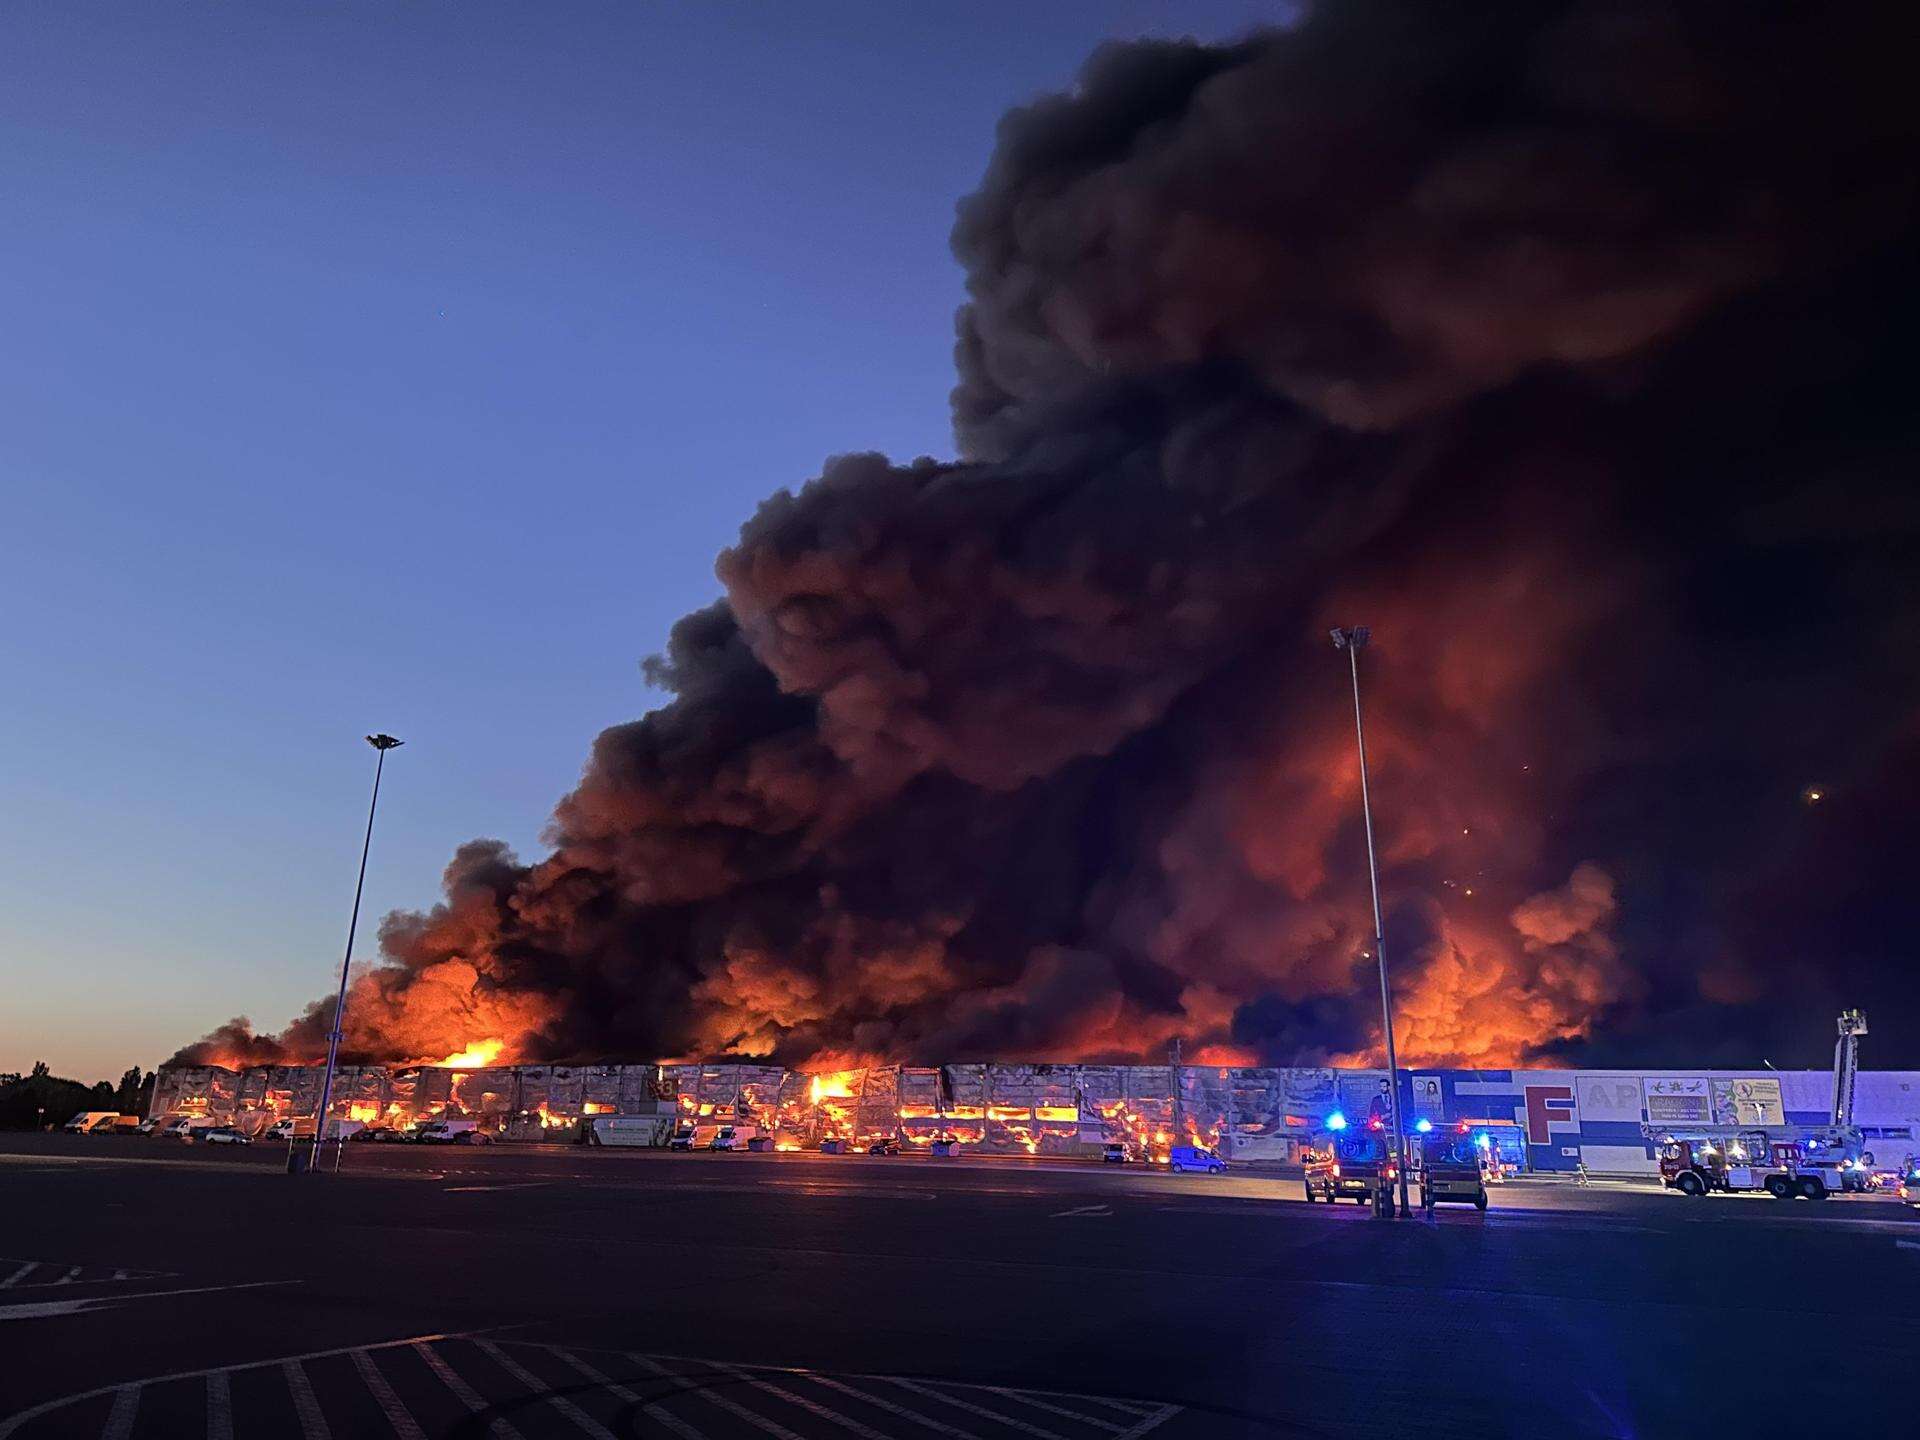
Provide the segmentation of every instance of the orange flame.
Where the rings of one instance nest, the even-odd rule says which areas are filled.
[[[457,1052],[436,1063],[439,1067],[467,1070],[482,1069],[492,1065],[504,1050],[504,1042],[496,1038],[471,1043],[467,1048]]]

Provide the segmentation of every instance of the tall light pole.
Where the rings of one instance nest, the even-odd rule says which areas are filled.
[[[1330,634],[1335,646],[1349,655],[1352,682],[1363,811],[1367,847],[1375,934],[1375,952],[1380,983],[1383,1031],[1388,1063],[1388,1089],[1398,1171],[1398,1213],[1402,1218],[1409,1216],[1407,1136],[1402,1122],[1397,1061],[1372,818],[1358,671],[1358,653],[1370,640],[1370,628],[1363,626],[1331,629]]]
[[[369,812],[332,1026],[328,1036],[328,1049],[317,1109],[312,1164],[317,1169],[324,1138],[325,1123],[330,1105],[332,1088],[343,1027],[344,1003],[347,990],[354,939],[361,902],[385,754],[405,742],[383,733],[364,737],[378,752],[375,778]]]

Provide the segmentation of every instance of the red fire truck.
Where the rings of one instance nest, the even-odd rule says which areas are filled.
[[[1799,1197],[1820,1200],[1833,1193],[1868,1189],[1873,1157],[1863,1152],[1860,1131],[1851,1127],[1824,1127],[1815,1131],[1728,1127],[1699,1127],[1681,1131],[1648,1132],[1658,1145],[1662,1184],[1688,1195],[1701,1196],[1714,1192],[1762,1192],[1781,1200]]]

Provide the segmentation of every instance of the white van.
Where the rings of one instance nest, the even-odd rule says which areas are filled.
[[[493,1136],[481,1127],[480,1121],[470,1118],[442,1118],[422,1124],[416,1129],[416,1138],[422,1143],[430,1144],[443,1143],[481,1144],[491,1143]]]
[[[69,1133],[105,1133],[111,1131],[119,1117],[117,1111],[90,1111],[74,1115],[62,1128]]]

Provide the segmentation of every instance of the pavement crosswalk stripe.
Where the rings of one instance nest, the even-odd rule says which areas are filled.
[[[121,1386],[115,1393],[115,1399],[107,1421],[101,1432],[101,1440],[129,1440],[138,1408],[141,1387],[137,1385]]]
[[[475,1339],[474,1344],[517,1380],[536,1394],[543,1394],[546,1401],[583,1431],[598,1440],[618,1440],[611,1431],[579,1407],[569,1397],[552,1392],[552,1388],[509,1356],[496,1345],[486,1339]]]
[[[891,1377],[890,1382],[990,1420],[996,1423],[1036,1437],[1040,1440],[1066,1440],[1056,1432],[957,1397],[935,1388],[897,1377]]]
[[[1126,1427],[1101,1418],[1070,1409],[1040,1398],[1029,1392],[997,1387],[983,1387],[991,1393],[1076,1422],[1118,1434],[1123,1431]]]
[[[225,1371],[215,1371],[206,1376],[207,1440],[233,1440],[232,1400],[229,1379]]]
[[[283,1362],[281,1368],[300,1423],[302,1440],[331,1440],[331,1433],[303,1365],[297,1359]]]
[[[690,1391],[780,1440],[805,1440],[801,1436],[772,1420],[763,1416],[705,1385],[694,1385]],[[692,1377],[672,1371],[646,1356],[629,1352],[629,1358],[670,1379],[684,1381]]]
[[[810,1377],[814,1383],[845,1393],[861,1401],[938,1433],[958,1437],[962,1440],[980,1440],[973,1433],[945,1423],[925,1414],[848,1385],[841,1381],[824,1375],[815,1374]]]
[[[1160,1408],[1120,1435],[1117,1440],[1137,1440],[1180,1412],[1181,1407],[1174,1405],[1165,1405]]]
[[[848,1433],[858,1436],[863,1440],[890,1440],[888,1437],[857,1420],[776,1384],[758,1378],[746,1371],[725,1365],[713,1367],[720,1373],[729,1374]]]
[[[37,1262],[29,1261],[21,1264],[15,1271],[0,1282],[0,1289],[11,1288],[36,1268]]]
[[[704,1433],[655,1403],[644,1401],[640,1395],[628,1387],[613,1381],[603,1373],[571,1353],[563,1350],[551,1349],[551,1353],[587,1378],[596,1382],[617,1398],[630,1405],[637,1405],[645,1415],[683,1440],[708,1440]]]
[[[401,1401],[375,1363],[366,1349],[357,1349],[350,1352],[357,1370],[399,1440],[426,1440],[425,1434]]]
[[[82,1271],[82,1266],[74,1265],[51,1283],[58,1285],[63,1285],[72,1283],[78,1279]]]
[[[429,1344],[420,1341],[411,1347],[467,1408],[476,1415],[490,1410],[489,1402],[469,1385]],[[503,1417],[495,1415],[489,1422],[489,1432],[506,1440],[524,1440],[519,1431]]]

